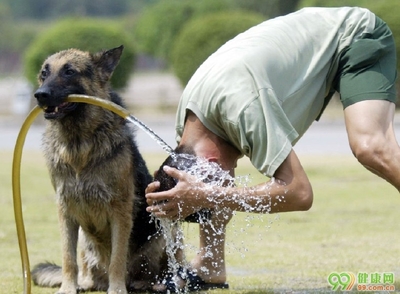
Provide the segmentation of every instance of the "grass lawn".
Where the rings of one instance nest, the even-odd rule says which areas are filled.
[[[396,289],[400,289],[400,223],[399,218],[400,196],[392,186],[365,170],[351,157],[327,156],[300,157],[313,185],[315,198],[312,209],[307,212],[286,213],[274,215],[262,215],[238,213],[228,227],[227,255],[229,291],[213,291],[214,294],[225,293],[292,293],[329,292],[330,288],[327,279],[330,273],[353,272],[357,277],[359,273],[375,274],[392,273],[399,281],[395,282]],[[49,260],[59,264],[61,260],[60,244],[55,203],[44,160],[40,152],[25,151],[22,160],[22,200],[31,266],[40,261]],[[12,152],[0,151],[0,245],[0,293],[23,293],[21,264],[14,220],[11,181]],[[197,226],[184,224],[184,229],[187,236],[188,250],[187,254],[189,258],[194,255],[197,242]],[[252,183],[256,184],[264,180],[251,166],[247,160],[241,160],[237,175],[251,175]],[[155,170],[165,156],[164,154],[144,154],[151,171]],[[31,293],[54,293],[55,289],[43,289],[34,286]]]

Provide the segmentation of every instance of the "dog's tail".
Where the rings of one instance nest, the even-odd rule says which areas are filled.
[[[62,279],[62,268],[59,266],[53,263],[47,262],[43,263],[40,263],[35,266],[31,273],[34,284],[39,286],[46,287],[58,287],[61,285]]]

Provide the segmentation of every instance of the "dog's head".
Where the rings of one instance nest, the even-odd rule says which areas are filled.
[[[96,96],[103,98],[108,97],[108,83],[118,63],[123,50],[123,45],[113,49],[92,54],[75,49],[70,49],[62,51],[48,57],[44,62],[38,76],[39,87],[34,95],[36,98],[39,106],[44,109],[44,115],[46,119],[60,119],[82,106],[77,103],[70,103],[65,101],[68,95],[73,94],[80,94]]]

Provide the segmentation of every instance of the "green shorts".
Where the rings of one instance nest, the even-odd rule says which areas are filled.
[[[395,83],[397,71],[396,68],[396,52],[395,45],[392,33],[387,25],[380,18],[376,17],[375,29],[370,33],[362,35],[361,38],[356,41],[342,51],[339,56],[339,63],[338,70],[333,83],[333,89],[340,93],[341,98],[344,108],[357,102],[367,100],[387,100],[392,102],[396,102],[396,94]]]

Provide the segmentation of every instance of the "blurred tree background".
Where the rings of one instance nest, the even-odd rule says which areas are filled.
[[[124,50],[118,66],[112,76],[111,81],[111,85],[116,89],[124,88],[128,84],[130,75],[135,61],[135,52],[132,43],[132,39],[121,27],[118,23],[90,18],[69,18],[57,22],[57,24],[48,29],[34,40],[30,46],[26,49],[24,56],[24,62],[25,74],[27,78],[32,84],[36,84],[38,71],[47,57],[53,53],[72,47],[95,53],[105,49],[109,49],[124,45]]]
[[[266,1],[248,0],[153,0],[36,0],[0,0],[0,78],[11,76],[22,75],[28,76],[32,80],[32,67],[28,57],[24,59],[25,54],[32,55],[32,51],[39,52],[38,43],[45,45],[44,37],[54,26],[58,26],[65,18],[90,18],[102,22],[118,24],[123,33],[131,37],[130,44],[124,44],[135,48],[138,70],[153,67],[165,70],[170,70],[170,53],[176,37],[187,22],[194,18],[217,12],[242,9],[263,14],[264,19],[290,12],[296,9],[298,0],[272,0]],[[68,46],[68,42],[63,42],[64,47],[78,46],[77,42],[73,42]],[[43,48],[43,52],[49,53],[49,50],[55,50],[54,45],[49,48]],[[82,43],[81,48],[90,48],[98,46],[87,46]],[[29,47],[34,45],[35,51]],[[105,44],[100,39],[99,44]],[[22,63],[27,60],[27,64]]]
[[[213,13],[189,21],[178,35],[172,47],[172,51],[169,59],[174,73],[184,86],[187,83],[193,74],[202,63],[224,43],[228,41],[240,33],[264,20],[261,14],[241,10]]]
[[[132,47],[136,60],[124,68],[130,76],[134,70],[144,70],[151,69],[171,71],[179,75],[179,62],[184,63],[190,74],[210,53],[225,42],[227,38],[218,36],[226,36],[230,37],[260,21],[289,13],[306,6],[360,6],[369,8],[388,23],[394,34],[397,42],[400,42],[400,20],[397,16],[400,6],[400,1],[395,0],[264,0],[140,0],[5,0],[0,0],[0,77],[30,75],[36,70],[29,63],[23,64],[24,57],[31,51],[53,53],[49,51],[60,49],[46,45],[45,37],[52,29],[65,19],[88,19],[118,28],[125,37],[125,46]],[[85,40],[78,42],[63,42],[61,46],[68,47],[96,48],[108,45],[101,37],[88,38],[92,43],[98,41],[98,46],[89,47],[84,44]],[[221,21],[209,26],[204,20],[219,12],[230,25],[224,26]],[[240,15],[252,15],[245,24],[235,16]],[[190,65],[189,51],[192,56],[199,57]],[[180,78],[182,85],[186,83],[188,73],[184,78]],[[204,36],[209,37],[212,42],[204,42]],[[189,34],[197,34],[202,35],[191,38]],[[192,26],[197,26],[192,32],[188,31]],[[98,32],[92,33],[98,37]]]

